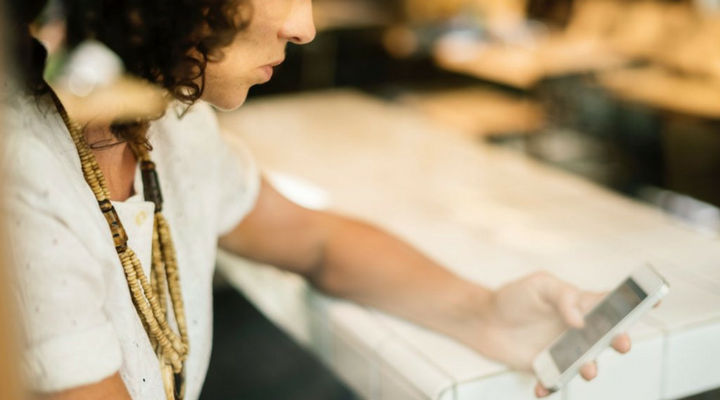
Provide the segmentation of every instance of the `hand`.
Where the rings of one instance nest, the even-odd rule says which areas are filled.
[[[580,328],[584,325],[584,316],[603,297],[604,293],[583,292],[576,288],[547,273],[537,273],[508,284],[499,289],[489,300],[484,315],[481,333],[477,339],[475,347],[486,356],[502,362],[517,370],[531,371],[533,358],[562,332],[569,327]],[[620,353],[625,353],[630,350],[631,345],[629,337],[624,333],[614,339],[612,347]],[[583,366],[580,373],[584,379],[591,380],[598,374],[595,362]],[[539,397],[545,397],[551,393],[538,383],[534,393]]]

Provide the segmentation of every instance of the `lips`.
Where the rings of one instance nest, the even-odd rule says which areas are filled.
[[[272,78],[273,72],[273,68],[281,64],[284,60],[284,58],[263,66],[259,68],[263,73],[264,75],[262,84],[263,83],[267,82]]]
[[[260,69],[263,73],[263,78],[261,82],[262,83],[268,82],[272,77],[273,73],[273,69],[270,65],[266,65],[262,67],[260,67]]]

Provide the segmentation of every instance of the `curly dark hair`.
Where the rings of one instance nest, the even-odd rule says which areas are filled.
[[[222,49],[230,44],[238,33],[249,23],[251,11],[249,2],[242,0],[63,0],[67,17],[67,45],[72,48],[89,38],[102,42],[122,59],[128,73],[163,87],[176,99],[189,105],[200,99],[204,91],[205,69],[208,61],[222,58]],[[29,87],[34,93],[40,93],[46,88],[42,76],[46,54],[39,44],[31,39],[27,27],[39,14],[47,0],[20,0],[11,2],[16,25],[20,31],[15,44],[17,61]],[[112,131],[120,140],[143,141],[147,121],[138,121],[113,124]]]
[[[47,53],[42,45],[30,36],[29,25],[40,15],[48,0],[29,0],[27,1],[12,1],[5,5],[8,9],[9,17],[7,21],[10,26],[8,30],[10,34],[7,44],[13,57],[13,64],[16,75],[23,79],[26,86],[31,92],[38,94],[47,90],[43,78],[44,65]]]
[[[228,45],[249,20],[246,7],[241,7],[241,0],[67,0],[68,44],[71,48],[88,38],[93,38],[105,44],[122,59],[128,72],[133,75],[163,86],[177,99],[189,104],[199,99],[203,92],[204,72],[208,58],[221,57],[221,49]]]

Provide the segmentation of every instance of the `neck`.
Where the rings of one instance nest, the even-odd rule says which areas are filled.
[[[84,132],[86,139],[90,145],[97,160],[99,166],[106,180],[112,201],[125,201],[134,194],[134,183],[137,160],[133,151],[127,143],[118,143],[117,139],[112,133],[109,125],[89,125]]]
[[[88,143],[92,149],[104,149],[114,147],[119,145],[123,142],[117,138],[111,131],[110,126],[96,126],[88,125],[84,131],[84,135]]]

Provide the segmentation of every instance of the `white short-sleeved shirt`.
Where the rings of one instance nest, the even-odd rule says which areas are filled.
[[[157,359],[132,302],[127,283],[106,222],[84,177],[73,141],[50,100],[17,95],[6,106],[6,124],[2,165],[6,193],[4,203],[17,282],[17,297],[24,320],[25,370],[32,389],[43,392],[59,391],[100,381],[119,371],[132,397],[145,400],[165,400]],[[186,399],[193,400],[199,396],[210,358],[212,334],[212,281],[218,236],[232,230],[253,207],[259,190],[259,173],[247,151],[237,151],[222,141],[213,111],[206,104],[197,104],[181,119],[173,108],[160,120],[152,123],[149,134],[164,199],[163,213],[168,220],[176,249],[189,333],[190,351],[186,366],[187,386]],[[135,189],[136,195],[124,202],[113,202],[129,236],[129,244],[138,254],[147,275],[150,267],[154,203],[144,202],[141,179],[136,171]]]

